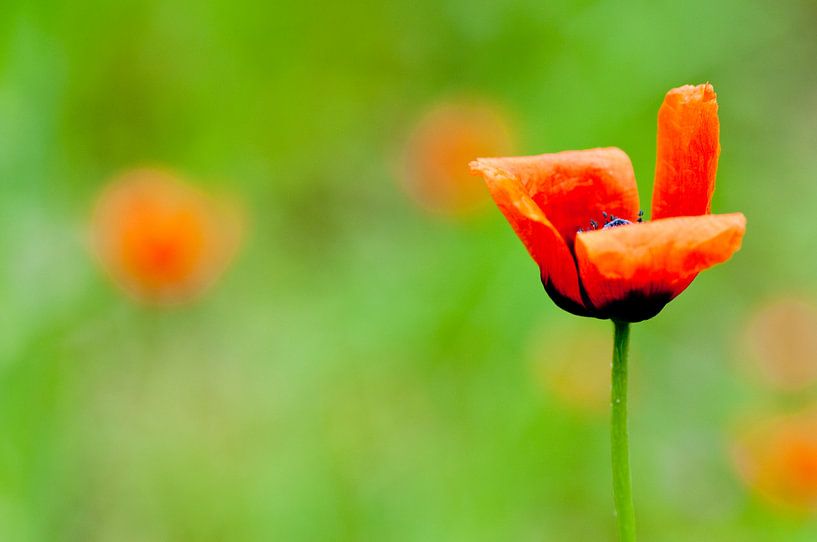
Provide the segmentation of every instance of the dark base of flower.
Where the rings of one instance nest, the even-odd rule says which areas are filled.
[[[595,311],[591,311],[560,293],[553,285],[551,281],[542,280],[543,285],[546,292],[552,300],[559,308],[577,316],[590,317],[599,317],[595,315]]]
[[[586,307],[577,303],[559,292],[550,281],[543,280],[542,283],[547,294],[559,308],[577,316],[590,317],[601,319],[611,319],[616,321],[633,323],[643,321],[656,316],[673,297],[671,293],[654,293],[649,295],[636,291],[630,292],[625,298],[611,303],[599,309]]]
[[[642,292],[634,291],[629,293],[627,297],[604,306],[599,312],[605,314],[604,318],[608,318],[616,321],[633,323],[643,321],[651,318],[657,315],[673,298],[672,294],[668,293],[655,293],[646,295]]]

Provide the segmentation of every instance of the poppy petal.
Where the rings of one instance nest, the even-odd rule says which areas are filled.
[[[658,113],[657,156],[651,218],[656,219],[678,216],[693,216],[709,213],[711,200],[714,189],[720,149],[719,140],[719,125],[717,97],[713,87],[709,83],[696,86],[689,85],[669,90]]]
[[[637,186],[631,162],[627,154],[617,148],[600,148],[577,151],[570,151],[532,156],[479,159],[479,163],[502,171],[521,182],[525,190],[546,216],[566,242],[567,246],[572,248],[577,231],[591,229],[591,222],[604,223],[603,213],[632,221],[636,220],[639,207]]]
[[[626,321],[638,321],[652,317],[668,302],[684,290],[700,271],[727,260],[739,249],[745,229],[745,217],[740,213],[731,214],[679,217],[582,233],[577,236],[576,253],[582,282],[586,293],[595,307],[611,318]]]
[[[487,160],[480,159],[470,164],[472,171],[482,174],[495,202],[540,269],[542,281],[551,296],[559,303],[551,290],[564,297],[566,304],[571,306],[571,312],[579,312],[583,305],[579,287],[578,274],[574,260],[565,242],[556,229],[526,191],[520,181],[505,171],[491,166]]]

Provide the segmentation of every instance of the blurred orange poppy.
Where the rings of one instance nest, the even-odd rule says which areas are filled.
[[[404,154],[402,177],[406,191],[422,207],[433,212],[450,215],[462,215],[476,210],[489,202],[481,182],[476,181],[470,174],[467,164],[474,156],[504,154],[511,152],[512,148],[511,128],[498,107],[483,101],[460,100],[438,105],[421,117],[408,140]]]
[[[692,282],[698,272],[727,260],[739,249],[746,226],[743,214],[709,215],[720,147],[716,94],[711,84],[679,87],[669,91],[659,112],[656,174],[652,205],[652,222],[641,223],[637,186],[629,157],[619,148],[606,148],[522,157],[480,158],[470,164],[473,172],[483,175],[493,198],[538,265],[545,290],[559,307],[574,314],[633,323],[653,317]]]
[[[779,417],[753,423],[751,427],[736,439],[732,452],[735,467],[746,484],[772,503],[817,512],[817,411],[809,410],[794,415]]]
[[[152,169],[136,169],[119,176],[103,191],[96,204],[92,222],[92,242],[98,258],[115,281],[137,299],[154,304],[175,304],[191,299],[208,287],[224,269],[236,250],[240,235],[240,221],[235,209],[223,202],[214,200],[165,171]]]
[[[754,311],[750,320],[743,331],[742,339],[743,355],[752,363],[763,382],[786,391],[797,391],[814,384],[817,380],[817,307],[799,297],[782,297],[768,301]]]
[[[591,416],[603,415],[609,406],[611,381],[610,374],[606,369],[609,363],[610,338],[598,328],[582,329],[549,324],[536,330],[532,337],[530,352],[530,358],[535,379],[547,395],[571,410]]]

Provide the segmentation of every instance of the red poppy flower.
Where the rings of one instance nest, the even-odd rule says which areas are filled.
[[[658,115],[657,160],[651,222],[642,223],[635,177],[629,157],[619,148],[606,148],[522,157],[480,158],[470,164],[473,172],[483,175],[494,200],[539,266],[545,290],[559,307],[578,315],[635,323],[652,317],[690,284],[698,272],[727,260],[739,249],[745,229],[745,217],[741,214],[709,215],[720,149],[716,94],[711,84],[679,87],[668,92]]]

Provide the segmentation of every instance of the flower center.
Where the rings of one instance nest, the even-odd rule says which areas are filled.
[[[609,221],[605,223],[602,227],[602,229],[613,228],[611,227],[616,227],[633,223],[630,221],[625,219],[614,217]]]
[[[632,221],[617,217],[602,210],[603,223],[601,225],[601,229],[605,229],[632,224]],[[592,230],[596,230],[599,229],[599,223],[595,220],[591,219],[589,222]],[[637,222],[642,224],[644,211],[639,209]],[[579,228],[579,232],[586,231],[582,228]]]

